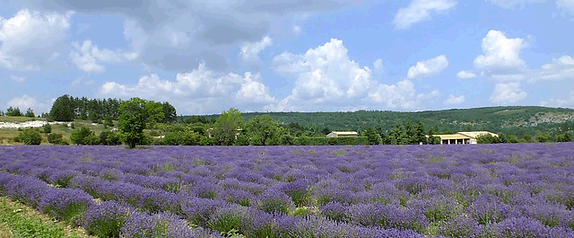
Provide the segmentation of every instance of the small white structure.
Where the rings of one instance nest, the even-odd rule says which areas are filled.
[[[353,131],[334,131],[325,136],[330,137],[358,137],[358,133]]]
[[[477,144],[477,137],[481,135],[488,134],[492,135],[490,136],[498,137],[498,135],[494,133],[486,131],[473,131],[471,132],[459,132],[455,134],[451,134],[435,135],[433,136],[440,137],[441,139],[441,144]]]

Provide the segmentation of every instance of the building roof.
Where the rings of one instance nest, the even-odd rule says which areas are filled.
[[[491,132],[485,131],[472,131],[470,132],[458,132],[458,134],[460,134],[465,135],[470,137],[475,138],[481,135],[486,134],[490,134],[492,136],[499,136],[496,134]]]
[[[330,132],[332,133],[340,135],[356,135],[359,133],[352,131],[332,131],[334,132]]]
[[[439,137],[444,140],[449,139],[469,139],[473,138],[466,135],[460,134],[443,134],[441,135],[432,135]]]
[[[491,132],[485,131],[473,131],[469,132],[459,132],[455,134],[451,134],[433,135],[439,137],[442,139],[476,139],[477,136],[485,134],[489,134],[493,136],[499,136],[496,134]]]

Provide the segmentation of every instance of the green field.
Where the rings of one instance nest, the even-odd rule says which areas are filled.
[[[21,144],[23,143],[15,142],[14,139],[21,132],[16,129],[12,128],[0,128],[0,144]],[[96,135],[105,130],[109,130],[111,128],[106,128],[101,124],[94,125],[91,121],[85,120],[75,120],[73,123],[75,129],[79,128],[84,126],[88,128],[92,131],[96,133]],[[63,135],[64,140],[70,142],[70,137],[74,129],[71,127],[64,124],[53,124],[51,133],[57,133]],[[40,121],[45,121],[46,119],[39,118],[19,117],[10,117],[2,116],[0,118],[0,122],[5,122],[22,123],[27,121],[31,121],[35,120]],[[48,144],[47,138],[45,133],[42,133],[42,144]],[[41,132],[43,132],[43,128],[41,127],[36,128]]]

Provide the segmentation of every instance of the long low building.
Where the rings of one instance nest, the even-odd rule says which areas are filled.
[[[358,133],[353,131],[334,131],[325,136],[330,137],[357,137],[358,135]]]
[[[470,132],[459,132],[455,134],[449,134],[435,135],[433,136],[440,137],[441,141],[441,144],[477,144],[477,137],[481,135],[487,134],[498,137],[498,135],[494,133],[486,131],[474,131]]]

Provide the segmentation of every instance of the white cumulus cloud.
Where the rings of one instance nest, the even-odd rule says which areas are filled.
[[[557,0],[556,3],[558,7],[559,8],[564,10],[570,13],[574,14],[574,1],[570,0]]]
[[[523,5],[529,3],[541,2],[545,2],[547,0],[486,0],[493,3],[501,7],[506,8],[511,8],[515,7],[519,5]]]
[[[462,70],[464,71],[460,71],[457,73],[457,77],[461,79],[470,79],[475,78],[477,77],[476,73],[470,71],[466,71]]]
[[[566,55],[557,59],[553,59],[553,62],[548,64],[543,65],[537,75],[531,78],[534,80],[561,80],[570,79],[570,80],[574,79],[574,57]]]
[[[239,106],[244,110],[260,110],[265,106],[276,102],[275,98],[269,95],[269,90],[263,83],[259,74],[255,74],[248,72],[243,75],[232,73],[225,74],[212,71],[206,68],[205,64],[200,64],[197,68],[187,72],[177,74],[175,80],[168,80],[160,79],[158,75],[154,74],[141,77],[135,85],[123,84],[111,81],[106,82],[100,87],[99,94],[103,96],[113,96],[122,98],[139,97],[143,97],[155,100],[172,102],[179,112],[196,114],[217,113],[230,108]]]
[[[464,95],[456,96],[452,94],[450,94],[448,98],[444,101],[444,105],[457,105],[461,104],[465,102],[465,97]]]
[[[239,54],[242,61],[247,62],[258,62],[260,61],[259,54],[261,52],[266,48],[271,45],[272,45],[272,40],[270,37],[266,36],[259,41],[257,42],[251,42],[243,44],[240,50]]]
[[[15,14],[12,18],[6,19],[0,17],[0,67],[16,70],[39,70],[58,57],[59,53],[66,46],[64,41],[67,37],[67,32],[70,27],[70,22],[71,12],[63,14],[51,13],[42,13],[26,9],[22,9]]]
[[[421,98],[427,97],[423,94],[417,94],[414,83],[408,79],[389,84],[384,84],[373,78],[373,71],[367,67],[362,67],[356,62],[349,58],[348,51],[341,40],[333,39],[323,45],[308,50],[303,54],[294,54],[285,52],[273,58],[273,67],[276,72],[283,76],[296,79],[295,84],[290,95],[283,99],[275,106],[269,109],[276,110],[301,110],[305,111],[322,110],[330,110],[334,111],[363,109],[368,108],[412,109],[419,105]],[[382,66],[382,61],[374,61],[375,68]]]
[[[51,103],[47,103],[39,102],[34,96],[30,96],[26,94],[24,94],[24,95],[12,98],[6,105],[10,107],[18,107],[23,113],[25,112],[27,108],[31,108],[36,114],[49,111],[50,107],[51,107]]]
[[[430,20],[433,14],[441,14],[454,7],[457,5],[457,1],[453,0],[413,0],[408,7],[399,9],[392,23],[396,26],[394,27],[401,29],[408,28],[413,25],[420,22]]]
[[[553,98],[548,101],[544,101],[540,103],[544,106],[564,107],[570,107],[574,106],[574,90],[571,90],[569,94],[562,98]]]
[[[482,49],[484,54],[477,57],[474,61],[474,65],[476,68],[495,71],[514,69],[518,69],[526,67],[525,62],[520,57],[520,51],[528,45],[520,38],[507,38],[503,32],[491,29],[482,41]]]
[[[85,40],[81,45],[77,42],[72,43],[73,49],[69,55],[73,63],[81,70],[87,72],[101,72],[105,71],[105,66],[101,63],[115,63],[119,62],[126,61],[132,58],[131,56],[132,52],[126,52],[119,50],[100,49],[89,40]]]
[[[520,87],[520,83],[516,82],[511,82],[509,83],[497,83],[494,90],[491,95],[490,100],[492,103],[506,105],[510,104],[515,103],[527,97],[527,93],[523,91]]]
[[[445,55],[441,55],[434,58],[425,61],[419,62],[415,65],[409,68],[407,78],[412,79],[419,78],[423,78],[435,75],[443,71],[448,67],[449,63]]]

